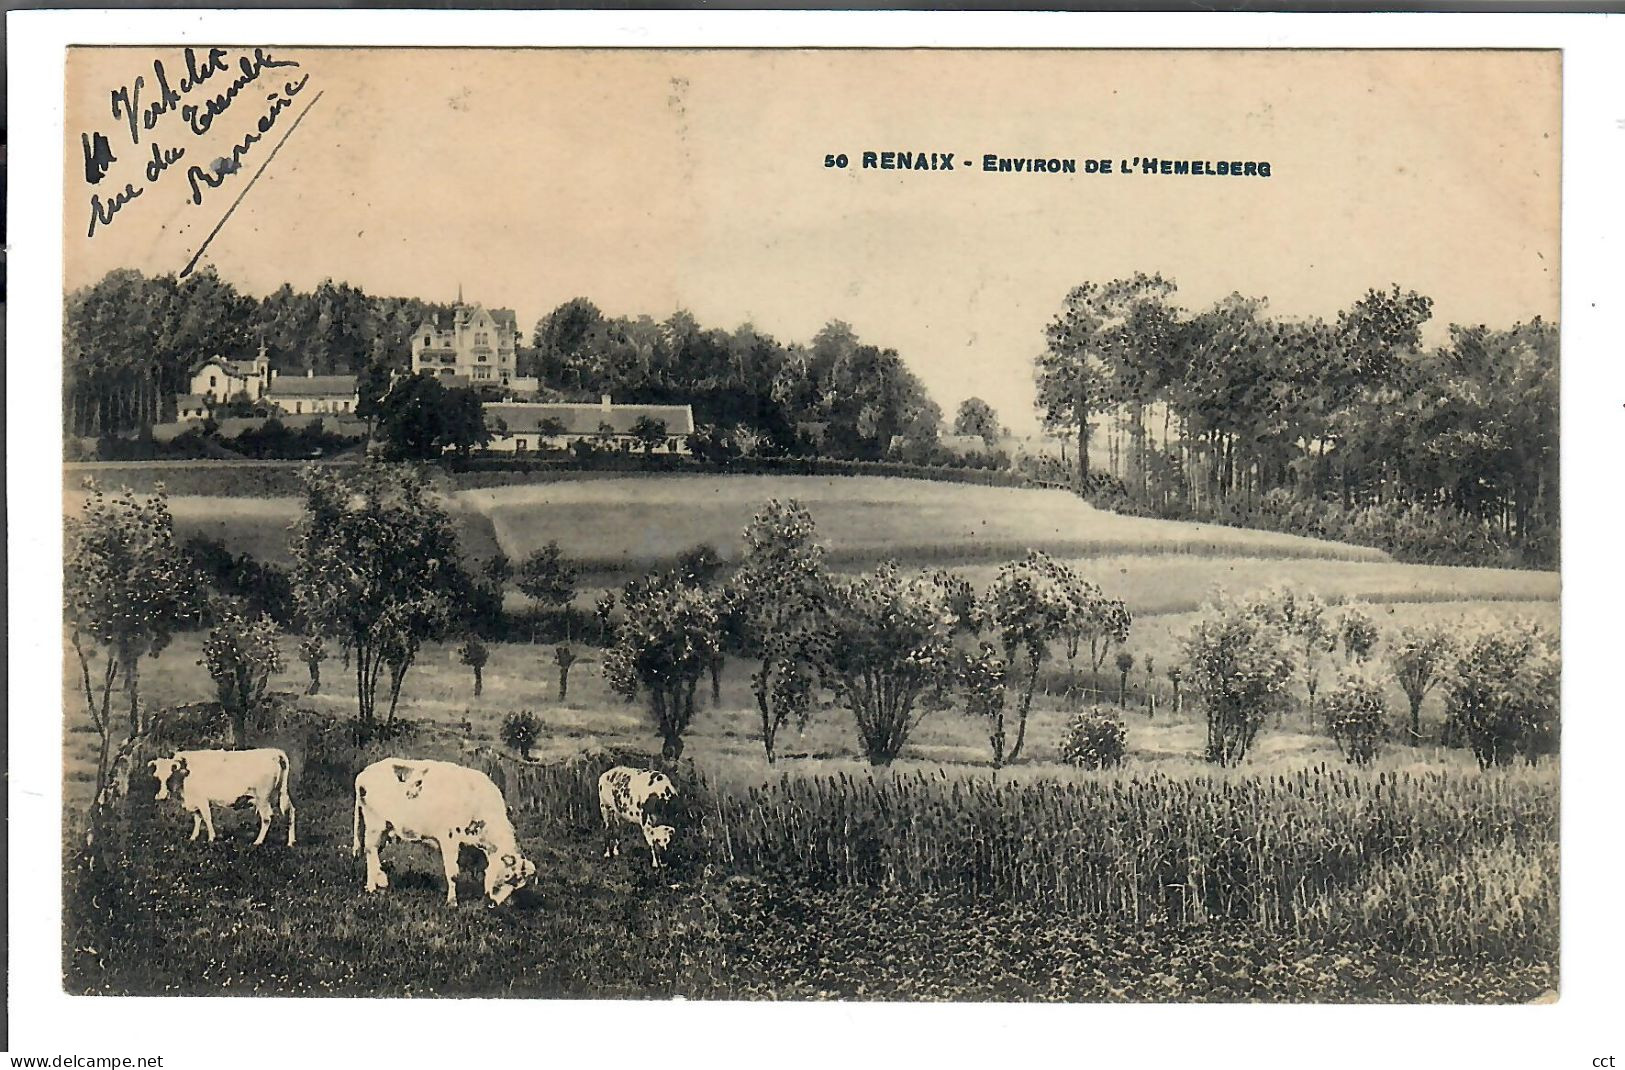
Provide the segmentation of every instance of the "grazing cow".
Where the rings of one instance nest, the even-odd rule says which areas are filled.
[[[211,807],[216,804],[228,807],[245,798],[254,803],[261,824],[253,845],[263,844],[271,824],[274,802],[288,820],[287,845],[293,847],[296,837],[295,812],[289,793],[289,761],[281,749],[264,748],[238,751],[202,750],[177,752],[171,757],[154,759],[148,764],[158,782],[156,800],[162,801],[174,794],[194,818],[190,840],[195,841],[201,829],[206,829],[210,843],[216,839]]]
[[[522,857],[502,793],[489,777],[478,770],[442,761],[387,758],[368,766],[355,779],[353,854],[359,856],[365,844],[367,865],[366,891],[387,889],[388,881],[377,852],[387,834],[409,842],[432,843],[440,848],[447,885],[446,904],[455,905],[459,848],[467,844],[486,855],[485,890],[492,906],[500,904],[535,875],[535,864]]]
[[[669,846],[674,830],[671,825],[652,825],[647,806],[650,801],[671,799],[676,793],[675,786],[668,776],[658,771],[619,766],[606,771],[599,779],[599,798],[606,839],[605,858],[619,855],[618,830],[622,822],[629,822],[639,827],[650,850],[654,869],[660,868],[659,851]]]

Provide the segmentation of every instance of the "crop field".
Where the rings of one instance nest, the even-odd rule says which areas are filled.
[[[1137,553],[1324,558],[1362,561],[1385,560],[1380,551],[1296,536],[1204,524],[1150,520],[1106,513],[1061,490],[987,487],[879,477],[739,476],[683,476],[572,482],[461,491],[455,497],[490,519],[505,550],[517,560],[554,538],[568,555],[592,569],[628,570],[664,563],[692,545],[706,542],[730,557],[749,518],[770,498],[797,498],[814,514],[833,565],[866,564],[889,556],[908,563],[949,563],[1005,559],[1039,547],[1059,556]]]
[[[271,717],[256,726],[252,741],[289,751],[300,812],[299,846],[250,848],[252,813],[223,814],[219,844],[186,844],[187,820],[138,781],[126,802],[112,872],[71,875],[66,985],[73,992],[772,998],[1526,1002],[1557,989],[1557,762],[1482,774],[1466,752],[1392,738],[1370,770],[1351,771],[1325,732],[1299,709],[1271,719],[1239,769],[1218,771],[1201,760],[1205,726],[1188,699],[1176,712],[1167,675],[1195,609],[1215,585],[1240,593],[1281,582],[1368,603],[1382,632],[1417,623],[1532,620],[1555,632],[1560,624],[1556,573],[1402,565],[1366,548],[1232,528],[1142,520],[1102,513],[1063,493],[853,477],[738,476],[584,480],[449,494],[469,557],[502,549],[516,559],[552,538],[586,568],[577,604],[701,541],[732,557],[743,525],[767,497],[797,497],[810,507],[838,570],[866,568],[882,557],[952,568],[983,589],[1001,561],[1039,547],[1066,559],[1134,612],[1126,696],[1110,666],[1098,678],[1053,650],[1041,675],[1022,761],[994,774],[984,723],[953,707],[927,712],[892,768],[868,767],[848,713],[826,698],[806,725],[781,730],[777,765],[765,762],[747,662],[727,660],[716,697],[705,680],[680,771],[684,817],[669,869],[653,874],[639,845],[603,860],[592,783],[611,756],[659,751],[646,710],[609,692],[598,647],[582,642],[562,700],[552,646],[492,642],[481,696],[451,643],[426,643],[406,680],[399,711],[411,731],[389,744],[336,743],[325,729],[355,715],[355,682],[336,657],[323,663],[320,693],[305,696],[306,671],[286,635]],[[390,754],[446,758],[486,768],[503,787],[538,880],[501,910],[483,908],[476,877],[465,874],[461,907],[443,906],[438,860],[423,847],[390,847],[391,890],[363,895],[360,863],[349,858],[351,779],[365,763]],[[198,633],[185,632],[139,670],[144,702],[178,712],[170,745],[224,745]],[[296,498],[172,498],[179,532],[217,537],[233,550],[284,563]],[[1058,749],[1068,717],[1084,704],[1118,705],[1128,750],[1122,769],[1088,773],[1060,763]],[[70,837],[92,794],[96,742],[66,658],[64,772]],[[543,725],[530,762],[521,762],[497,741],[504,716],[534,710]],[[104,881],[134,908],[111,917],[92,908]],[[1437,692],[1423,705],[1424,734],[1435,739],[1444,711]],[[1394,688],[1387,699],[1396,724],[1406,706]]]

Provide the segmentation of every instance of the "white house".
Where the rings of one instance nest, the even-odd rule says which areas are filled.
[[[414,374],[429,374],[444,380],[454,376],[464,377],[475,384],[507,385],[516,373],[516,346],[519,336],[515,313],[509,309],[486,309],[478,304],[464,305],[460,293],[449,324],[441,325],[438,315],[418,327],[411,339],[411,368]]]
[[[548,449],[568,449],[575,441],[588,441],[601,448],[610,448],[628,452],[643,450],[643,443],[632,432],[645,419],[663,428],[666,437],[651,452],[666,454],[689,454],[689,438],[695,429],[690,405],[614,404],[609,395],[603,395],[599,403],[489,403],[484,406],[485,419],[493,438],[488,447],[492,451],[522,453]]]
[[[260,400],[269,390],[276,374],[271,369],[262,343],[258,356],[252,361],[232,361],[218,355],[205,362],[193,373],[190,384],[190,394],[203,397],[212,402],[224,402],[243,394],[251,401]]]
[[[358,402],[356,377],[347,375],[315,375],[308,372],[306,376],[276,376],[264,398],[283,413],[290,415],[318,414],[354,414]]]

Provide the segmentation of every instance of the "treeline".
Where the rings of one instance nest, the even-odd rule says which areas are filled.
[[[409,364],[410,336],[423,321],[436,314],[449,318],[451,306],[408,298],[376,297],[345,283],[323,282],[312,292],[298,292],[287,284],[260,300],[242,293],[208,267],[183,280],[173,275],[149,277],[136,270],[120,269],[66,296],[64,330],[64,430],[71,435],[102,437],[174,419],[174,395],[188,393],[191,373],[200,362],[217,355],[233,361],[253,356],[263,339],[271,367],[284,375],[361,373],[369,363],[404,368]]]
[[[517,373],[539,377],[544,398],[593,401],[606,392],[620,402],[691,404],[711,446],[739,456],[817,455],[872,460],[884,457],[897,438],[915,445],[921,456],[936,448],[942,413],[896,351],[863,343],[848,325],[833,320],[808,344],[785,344],[745,324],[731,331],[703,327],[685,310],[658,321],[650,317],[605,317],[590,301],[577,297],[540,318],[530,347],[518,347]],[[388,370],[408,368],[412,332],[437,313],[448,323],[453,305],[370,295],[351,285],[327,280],[310,293],[286,285],[262,299],[246,296],[209,268],[186,279],[119,270],[67,296],[64,331],[64,427],[71,435],[103,437],[174,419],[173,397],[188,392],[191,370],[208,357],[249,358],[264,343],[271,366],[281,374],[358,374],[381,396]]]
[[[1558,329],[1538,318],[1506,329],[1452,325],[1445,344],[1425,348],[1421,331],[1433,312],[1430,298],[1398,287],[1370,291],[1330,321],[1275,319],[1262,299],[1233,295],[1198,313],[1178,308],[1173,281],[1143,274],[1074,288],[1047,330],[1048,349],[1036,360],[1037,401],[1049,427],[1077,435],[1076,469],[1085,474],[1104,446],[1122,477],[1128,506],[1161,515],[1273,526],[1285,515],[1341,538],[1361,525],[1382,531],[1416,527],[1415,539],[1448,542],[1541,564],[1555,562],[1558,515]],[[1087,427],[1106,416],[1107,442],[1091,442]]]
[[[609,392],[617,402],[692,404],[697,424],[713,427],[740,455],[812,455],[872,460],[885,456],[895,436],[927,450],[937,443],[942,413],[896,351],[862,342],[848,324],[832,320],[808,344],[784,343],[747,324],[730,331],[704,327],[684,310],[658,322],[650,317],[606,317],[590,300],[576,297],[541,318],[533,333],[533,370],[545,389],[560,397],[588,399]]]

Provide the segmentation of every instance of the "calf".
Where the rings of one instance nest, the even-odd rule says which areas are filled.
[[[178,752],[171,757],[154,759],[148,764],[158,782],[156,800],[162,801],[174,794],[194,818],[190,840],[195,842],[201,829],[206,829],[210,843],[216,839],[211,807],[216,804],[228,807],[245,798],[254,803],[261,824],[253,844],[262,845],[272,822],[273,802],[288,819],[287,844],[293,847],[296,837],[295,811],[289,792],[289,761],[281,749],[266,748],[238,751],[203,750]]]
[[[377,852],[388,834],[405,841],[433,844],[440,849],[447,886],[446,904],[455,905],[459,848],[465,844],[481,851],[486,857],[485,892],[492,905],[500,904],[535,875],[535,864],[522,857],[502,793],[488,776],[478,770],[442,761],[388,758],[368,766],[356,777],[352,854],[359,856],[365,845],[367,865],[366,891],[387,889],[388,881]]]
[[[629,822],[639,827],[650,850],[654,869],[660,868],[659,851],[669,846],[674,830],[671,825],[653,825],[646,806],[650,801],[672,799],[677,791],[669,777],[658,771],[619,766],[606,771],[599,779],[599,802],[606,839],[605,858],[619,854],[618,830],[621,822]]]

